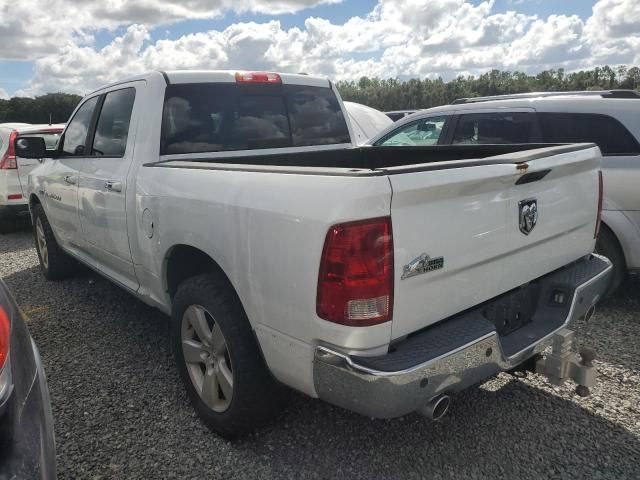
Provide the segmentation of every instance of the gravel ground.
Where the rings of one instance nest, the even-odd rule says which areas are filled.
[[[65,282],[46,282],[40,274],[30,232],[0,236],[0,273],[29,317],[30,330],[40,349],[49,380],[55,419],[59,478],[364,478],[465,478],[531,478],[624,479],[640,478],[640,290],[640,281],[628,281],[615,298],[600,306],[594,320],[576,326],[581,340],[596,347],[599,354],[600,384],[587,399],[575,396],[570,385],[556,388],[533,376],[521,381],[504,374],[455,397],[449,416],[435,424],[415,415],[388,421],[369,419],[296,394],[290,406],[275,425],[239,442],[229,443],[209,432],[194,415],[183,391],[167,340],[168,319],[88,270]]]

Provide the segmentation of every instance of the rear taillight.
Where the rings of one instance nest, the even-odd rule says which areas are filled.
[[[278,84],[282,83],[281,78],[277,73],[267,72],[236,72],[235,77],[237,83],[265,83]]]
[[[8,355],[9,350],[10,336],[10,321],[8,315],[2,306],[0,306],[0,371],[3,368]]]
[[[600,230],[603,205],[603,180],[602,171],[598,171],[598,202],[596,224],[594,238],[597,238]]]
[[[392,320],[393,301],[393,244],[391,222],[389,217],[378,218],[335,225],[330,228],[326,236],[319,271],[316,311],[319,317],[329,321],[349,326],[370,326]]]
[[[15,147],[14,143],[18,133],[17,131],[12,131],[9,138],[9,141],[7,150],[0,160],[0,169],[17,169],[17,161],[15,151]]]

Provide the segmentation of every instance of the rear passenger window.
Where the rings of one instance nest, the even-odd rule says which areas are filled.
[[[616,119],[607,115],[579,113],[539,113],[538,115],[543,136],[545,143],[577,143],[588,142],[597,144],[604,155],[640,155],[640,146],[632,134]]]
[[[125,153],[130,122],[135,95],[135,88],[127,88],[121,90],[113,91],[106,94],[100,113],[96,128],[91,154],[99,156],[107,156],[122,157]]]
[[[534,142],[535,122],[535,113],[519,112],[461,114],[454,133],[452,144],[499,144],[530,143]]]
[[[179,84],[169,85],[166,90],[162,124],[161,154],[177,154],[301,146],[349,143],[350,139],[346,122],[334,92],[330,88],[290,85],[255,85],[211,84]]]

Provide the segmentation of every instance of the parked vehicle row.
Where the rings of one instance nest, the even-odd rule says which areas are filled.
[[[368,143],[379,146],[472,145],[493,144],[558,143],[592,142],[598,145],[603,155],[602,173],[604,186],[603,222],[595,250],[612,260],[614,268],[607,294],[612,293],[621,283],[627,271],[636,274],[640,272],[640,196],[637,191],[640,180],[640,121],[640,93],[633,91],[615,90],[611,91],[532,93],[492,97],[461,99],[453,104],[424,110],[406,117],[374,136]]]
[[[27,159],[16,156],[14,143],[17,138],[37,135],[44,138],[47,148],[54,148],[65,125],[34,125],[22,123],[6,123],[0,125],[0,233],[12,231],[20,221],[29,220],[28,202],[26,193],[28,174],[39,162],[35,159]]]
[[[365,143],[376,134],[393,123],[391,119],[382,112],[362,104],[344,101],[343,103],[347,118],[351,126],[353,137],[353,143],[360,145]]]
[[[46,158],[29,176],[28,197],[42,273],[51,280],[69,277],[81,262],[171,317],[171,337],[178,368],[195,409],[206,424],[225,437],[238,436],[271,419],[283,406],[283,385],[365,415],[388,418],[416,411],[436,419],[446,411],[450,394],[505,370],[532,369],[562,381],[568,374],[585,388],[593,382],[593,368],[567,357],[539,357],[552,336],[576,318],[590,314],[606,287],[612,266],[606,258],[591,254],[600,223],[600,150],[592,143],[572,145],[467,145],[357,148],[352,124],[333,85],[324,78],[266,72],[178,71],[149,73],[103,87],[88,95],[75,110],[56,148],[50,151],[38,136],[14,141],[19,157]],[[448,129],[446,122],[418,130],[427,137]]]

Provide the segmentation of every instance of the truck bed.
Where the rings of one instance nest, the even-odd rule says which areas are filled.
[[[410,146],[406,147],[363,146],[345,149],[326,149],[315,151],[260,154],[252,155],[239,155],[232,152],[219,152],[212,154],[165,155],[160,161],[144,164],[149,167],[215,169],[262,170],[266,167],[277,172],[284,173],[292,169],[297,173],[306,173],[300,171],[299,167],[312,170],[305,172],[311,174],[335,174],[351,176],[405,173],[412,171],[438,170],[473,166],[510,163],[518,164],[553,155],[571,152],[593,147],[593,144],[504,144],[486,145],[444,145],[417,147]],[[330,169],[321,172],[315,169]]]

